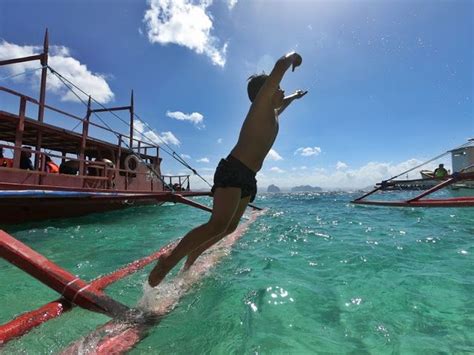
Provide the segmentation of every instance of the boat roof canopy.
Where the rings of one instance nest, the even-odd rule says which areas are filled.
[[[42,135],[42,148],[72,154],[78,154],[81,144],[82,134],[74,131],[65,129],[33,119],[26,117],[24,122],[24,129],[22,143],[25,146],[36,146],[39,131]],[[0,141],[4,141],[15,144],[15,137],[16,127],[19,120],[19,116],[5,111],[0,111]],[[117,150],[117,144],[112,143],[88,136],[87,138],[85,155],[95,158],[99,157],[100,152],[113,150]],[[156,156],[140,153],[141,158],[156,158]],[[122,151],[131,154],[132,150],[121,146]],[[157,148],[151,146],[149,148]]]

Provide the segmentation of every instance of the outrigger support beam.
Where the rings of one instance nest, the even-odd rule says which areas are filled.
[[[170,202],[181,203],[194,207],[210,212],[212,212],[212,209],[206,206],[193,201],[184,197],[180,194],[170,194],[169,197]]]
[[[35,310],[27,312],[0,326],[0,346],[15,338],[22,336],[34,328],[46,322],[51,319],[57,318],[74,307],[72,303],[62,297],[59,299],[46,304]],[[98,278],[90,283],[95,290],[101,291],[113,283],[140,270],[157,259],[165,252],[175,245],[176,242],[172,242],[158,251],[144,258],[137,260],[114,272]]]
[[[460,181],[470,180],[474,180],[474,172],[469,172],[467,173],[457,173],[450,175],[448,179],[440,182],[440,183],[410,199],[401,201],[392,201],[366,200],[365,198],[382,189],[386,185],[387,181],[382,182],[377,188],[350,202],[355,204],[379,206],[400,207],[474,207],[474,197],[467,197],[428,199],[422,199],[425,197],[435,192]]]
[[[70,302],[89,310],[105,314],[114,317],[121,316],[131,309],[109,297],[102,292],[95,289],[89,284],[65,270],[3,231],[0,230],[0,256],[29,274],[41,282],[59,293]]]

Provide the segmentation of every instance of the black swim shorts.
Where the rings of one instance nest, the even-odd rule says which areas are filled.
[[[221,159],[214,175],[214,185],[211,190],[213,194],[217,187],[236,187],[241,188],[241,198],[251,196],[250,202],[254,201],[257,191],[257,186],[256,173],[249,168],[239,160],[231,155],[230,155],[225,159]]]

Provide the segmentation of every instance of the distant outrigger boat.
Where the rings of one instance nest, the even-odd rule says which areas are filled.
[[[210,211],[208,208],[185,198],[185,196],[209,195],[209,192],[193,192],[190,187],[189,180],[190,175],[172,176],[162,176],[160,168],[162,159],[160,155],[160,146],[146,138],[134,136],[134,105],[132,92],[130,106],[93,109],[89,98],[86,116],[80,117],[45,104],[47,69],[54,73],[71,91],[74,84],[48,66],[48,34],[46,30],[43,53],[27,57],[0,61],[0,66],[37,60],[41,62],[42,69],[39,101],[30,97],[0,85],[0,95],[19,98],[19,108],[17,112],[8,112],[0,110],[0,146],[11,158],[0,156],[0,224],[8,224],[52,218],[78,216],[93,212],[107,211],[140,204],[160,204],[168,201],[184,203]],[[105,124],[98,124],[91,121],[91,117],[101,112],[112,112],[121,110],[129,112],[129,135],[121,134]],[[68,119],[74,120],[83,127],[81,134],[56,125],[45,123],[45,112]],[[103,135],[112,133],[118,139],[115,143],[91,137],[88,131],[92,128],[101,131]],[[50,157],[61,159],[61,167],[58,173],[48,172],[46,168]],[[28,155],[34,157],[31,170],[20,169],[22,159],[28,159]],[[27,110],[36,105],[37,119],[27,117]],[[45,150],[57,152],[53,154]]]
[[[470,139],[467,143],[457,148],[444,153],[432,159],[402,173],[376,184],[375,189],[352,201],[355,204],[384,206],[405,207],[474,207],[474,197],[470,196],[465,196],[449,198],[441,198],[431,199],[424,198],[435,192],[445,188],[448,188],[459,191],[461,195],[470,195],[470,191],[474,188],[474,139]],[[439,179],[435,178],[434,173],[428,170],[421,170],[422,179],[402,180],[397,180],[397,178],[438,159],[451,152],[453,173],[443,178]],[[397,201],[373,200],[365,199],[369,196],[379,191],[399,191],[401,190],[423,190],[421,193],[410,199]]]

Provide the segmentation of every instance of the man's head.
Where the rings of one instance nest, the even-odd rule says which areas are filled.
[[[259,91],[262,87],[268,77],[269,76],[263,73],[261,74],[255,74],[248,78],[248,85],[247,90],[250,101],[253,102],[255,99]],[[284,96],[284,92],[279,86],[278,89],[275,93],[272,98],[273,107],[277,108],[281,106],[283,101]]]
[[[265,82],[268,77],[268,75],[263,73],[261,74],[255,74],[249,77],[248,79],[248,83],[247,90],[250,101],[253,102],[255,99],[259,91]]]
[[[21,156],[29,158],[31,158],[32,155],[31,150],[32,148],[28,146],[24,146],[23,149],[26,149],[21,151]]]
[[[444,164],[439,164],[439,168],[444,168]]]

